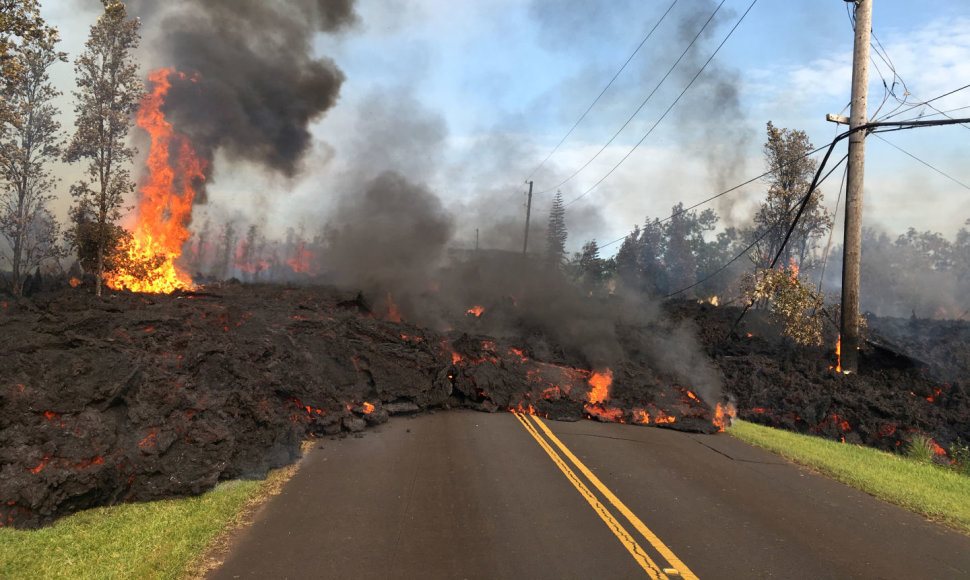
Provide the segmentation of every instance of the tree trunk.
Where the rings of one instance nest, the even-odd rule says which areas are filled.
[[[98,262],[95,275],[96,279],[96,294],[98,297],[102,296],[102,286],[104,262],[104,245],[101,241],[98,246]]]

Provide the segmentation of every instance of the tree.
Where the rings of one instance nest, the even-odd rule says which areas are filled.
[[[224,280],[229,277],[231,261],[234,254],[236,242],[236,232],[234,223],[231,221],[227,221],[224,226],[222,234],[220,237],[219,254],[216,270],[217,277]]]
[[[604,260],[600,258],[598,245],[595,239],[585,242],[577,261],[578,267],[578,276],[583,286],[584,290],[591,294],[599,288],[606,277]]]
[[[565,246],[568,235],[566,228],[565,217],[565,206],[563,202],[561,192],[557,191],[550,210],[547,233],[547,242],[546,255],[548,263],[555,267],[560,267],[564,260],[566,253]]]
[[[61,148],[60,125],[54,118],[58,112],[52,101],[60,94],[50,83],[48,71],[55,62],[66,61],[66,55],[55,50],[58,39],[56,31],[46,28],[43,34],[28,37],[20,47],[18,58],[18,74],[7,79],[3,91],[5,109],[9,114],[0,125],[0,177],[4,183],[0,195],[0,232],[10,245],[11,287],[14,295],[21,295],[26,274],[48,260],[62,257],[64,253],[58,242],[61,228],[47,208],[58,180],[51,175],[50,163],[60,157]]]
[[[65,155],[65,160],[72,163],[87,160],[89,181],[83,180],[71,186],[71,191],[79,211],[93,216],[93,222],[89,232],[96,249],[96,292],[100,297],[105,267],[105,255],[113,249],[112,244],[119,240],[112,226],[120,217],[125,197],[134,191],[135,185],[126,166],[132,161],[135,150],[125,144],[143,89],[132,53],[138,47],[140,22],[136,19],[128,19],[125,4],[112,0],[103,0],[104,12],[92,28],[84,51],[75,62],[78,89],[75,93],[76,130]]]
[[[767,140],[764,146],[764,153],[768,168],[768,178],[769,187],[766,197],[754,219],[756,225],[752,235],[756,237],[765,236],[757,246],[753,259],[759,268],[767,268],[782,247],[786,235],[797,213],[797,208],[808,191],[817,166],[816,161],[806,156],[814,148],[803,130],[776,129],[769,120],[767,124]],[[784,246],[779,263],[785,266],[793,262],[800,266],[808,266],[805,262],[811,257],[819,242],[832,226],[832,218],[821,204],[822,194],[817,188],[811,195],[788,243]]]
[[[21,47],[49,35],[51,31],[39,15],[39,0],[0,0],[0,79],[3,85],[14,83],[23,71],[24,62],[21,58]],[[5,94],[0,100],[0,122],[10,122],[16,115],[8,106]]]

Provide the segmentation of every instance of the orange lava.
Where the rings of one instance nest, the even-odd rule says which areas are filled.
[[[475,316],[475,317],[479,317],[483,314],[484,310],[483,306],[476,305],[466,311],[467,314],[471,314]]]
[[[149,75],[149,82],[152,89],[142,100],[137,116],[138,126],[147,131],[152,139],[147,162],[149,176],[140,190],[136,221],[131,242],[125,249],[129,257],[140,263],[158,256],[162,261],[159,266],[142,277],[123,271],[106,274],[107,285],[112,288],[151,293],[168,293],[193,286],[191,277],[174,263],[181,255],[183,246],[190,236],[187,227],[191,219],[192,205],[197,185],[205,181],[206,160],[199,157],[186,137],[176,132],[171,124],[165,119],[162,109],[173,75],[185,81],[187,76],[170,68],[152,71]]]
[[[593,388],[589,393],[589,401],[593,404],[601,403],[607,400],[609,396],[609,388],[612,383],[613,378],[611,369],[607,369],[602,372],[593,372],[588,382]]]
[[[715,410],[714,424],[718,429],[720,431],[724,431],[727,426],[730,426],[731,422],[737,413],[737,409],[733,403],[727,402],[729,403],[717,403]]]
[[[69,281],[69,285],[73,288],[75,288],[81,285],[83,281],[78,278],[74,277],[72,277]]]

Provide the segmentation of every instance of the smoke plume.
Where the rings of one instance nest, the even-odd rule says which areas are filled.
[[[201,154],[210,159],[218,148],[230,158],[254,162],[292,177],[298,170],[300,157],[311,147],[311,135],[307,126],[335,104],[345,76],[331,59],[314,55],[313,40],[316,33],[341,31],[356,21],[353,0],[293,0],[286,2],[266,2],[262,0],[176,0],[159,7],[147,1],[133,1],[132,12],[143,17],[147,44],[159,66],[173,66],[188,78],[174,81],[165,105],[167,119],[191,140]]]

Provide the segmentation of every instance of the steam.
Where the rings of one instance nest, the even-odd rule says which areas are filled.
[[[286,2],[266,2],[262,0],[174,0],[159,8],[147,1],[133,2],[132,12],[144,17],[147,41],[159,66],[172,66],[189,77],[174,82],[165,106],[167,119],[191,139],[200,154],[211,160],[216,150],[221,150],[231,159],[254,162],[288,176],[296,175],[300,159],[313,145],[308,125],[335,105],[345,76],[331,59],[314,55],[313,40],[316,33],[341,31],[356,21],[353,0],[293,0]],[[192,76],[197,74],[200,82],[193,82]]]

